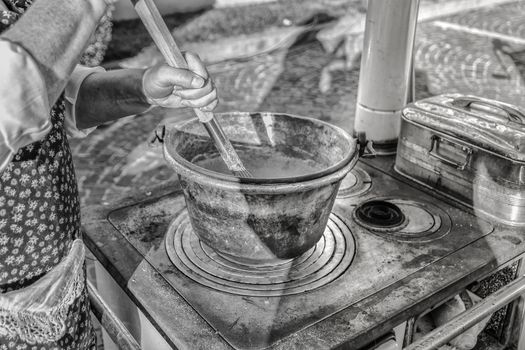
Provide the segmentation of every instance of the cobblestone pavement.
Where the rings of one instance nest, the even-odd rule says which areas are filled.
[[[494,33],[508,35],[516,39],[521,41],[525,40],[525,24],[523,21],[523,12],[525,8],[525,3],[521,2],[514,2],[493,7],[480,8],[476,11],[462,12],[452,16],[441,19],[445,22],[455,23],[463,26],[467,29],[482,29]]]
[[[495,99],[522,106],[525,89],[522,73],[520,69],[524,62],[517,62],[518,54],[525,50],[525,28],[522,22],[525,12],[525,8],[521,2],[500,6],[491,10],[481,9],[473,13],[456,15],[420,25],[417,35],[416,68],[425,74],[429,91],[432,95],[444,92],[463,92]],[[448,24],[460,24],[462,28],[446,26]],[[472,29],[482,29],[488,32],[477,33]]]
[[[419,35],[422,39],[418,43],[416,54],[416,68],[425,74],[429,91],[432,95],[447,91],[467,93],[492,98],[519,105],[524,92],[523,80],[519,70],[508,54],[500,51],[500,56],[508,56],[509,62],[498,60],[497,45],[494,39],[483,37],[476,37],[476,40],[470,40],[472,35],[461,32],[455,32],[451,33],[452,29],[443,29],[431,23],[421,26]]]

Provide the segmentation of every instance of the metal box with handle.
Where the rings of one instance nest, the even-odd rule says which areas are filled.
[[[488,216],[502,223],[514,226],[525,226],[525,114],[519,108],[506,103],[473,96],[454,94],[447,94],[428,98],[409,104],[402,112],[401,128],[395,164],[395,171],[432,189],[472,207],[477,214]]]

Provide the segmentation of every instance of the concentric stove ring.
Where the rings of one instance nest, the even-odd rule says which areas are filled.
[[[448,214],[443,210],[434,204],[426,202],[400,198],[377,197],[366,200],[357,206],[353,212],[353,217],[356,223],[370,232],[387,239],[402,242],[416,242],[420,243],[432,241],[443,237],[449,233],[451,228],[451,220]]]
[[[356,220],[357,220],[362,224],[372,229],[383,230],[398,230],[407,225],[408,221],[400,208],[396,204],[386,201],[373,200],[365,202],[356,208],[355,213]]]
[[[355,242],[350,230],[343,220],[335,214],[331,214],[323,236],[315,246],[297,258],[284,260],[277,260],[259,265],[240,262],[234,260],[215,251],[199,240],[192,229],[188,214],[185,210],[170,224],[166,238],[166,247],[169,258],[180,271],[193,280],[201,284],[217,290],[239,295],[252,296],[277,296],[297,294],[318,288],[331,282],[345,272],[350,265],[355,254]]]
[[[367,192],[371,189],[372,183],[371,177],[366,171],[362,169],[357,166],[355,166],[346,176],[342,181],[337,195],[338,198],[345,198],[359,196]]]

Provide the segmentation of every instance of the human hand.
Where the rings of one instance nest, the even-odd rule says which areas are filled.
[[[188,65],[188,69],[182,69],[170,67],[166,64],[161,64],[147,69],[144,74],[142,82],[144,94],[149,104],[156,105],[168,108],[176,108],[187,107],[198,108],[205,111],[212,111],[218,103],[217,94],[214,84],[201,60],[197,55],[187,52],[185,56]]]

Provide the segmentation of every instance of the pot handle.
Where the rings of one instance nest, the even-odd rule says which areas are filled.
[[[376,154],[376,152],[374,148],[373,147],[373,142],[369,140],[367,140],[365,132],[358,132],[356,136],[359,149],[358,153],[360,158],[375,158]]]
[[[525,115],[519,110],[515,108],[510,105],[500,102],[492,100],[485,99],[480,97],[472,96],[462,96],[454,99],[451,104],[462,109],[466,109],[470,107],[475,104],[503,111],[504,117],[494,113],[494,116],[503,121],[511,121],[520,124],[525,124]]]
[[[471,159],[473,152],[471,148],[457,144],[451,141],[442,138],[437,135],[432,135],[431,140],[431,145],[429,151],[429,155],[439,160],[443,163],[453,167],[459,170],[464,170],[469,163]],[[449,159],[442,155],[438,153],[440,143],[448,144],[456,149],[458,149],[465,154],[465,159],[462,163],[455,160]]]
[[[164,140],[166,132],[166,126],[162,124],[157,126],[153,132],[153,135],[148,142],[149,146],[154,148],[159,146],[159,145],[164,143]]]

